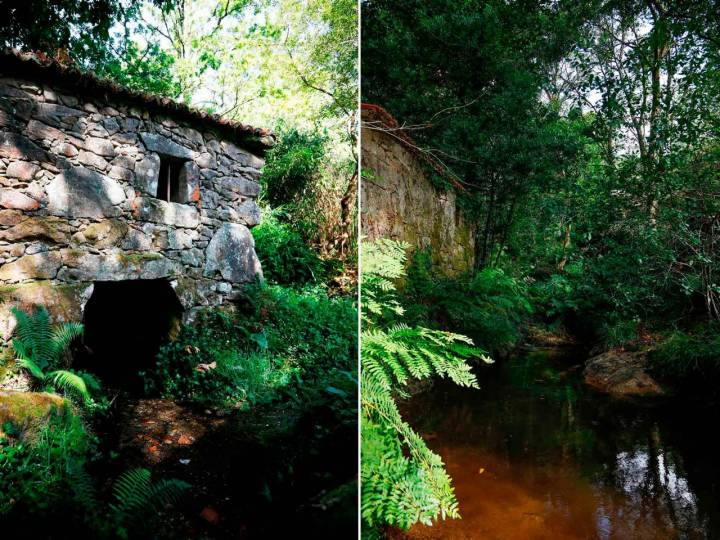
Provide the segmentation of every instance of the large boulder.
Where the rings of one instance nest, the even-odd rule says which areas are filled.
[[[603,392],[620,396],[658,396],[664,394],[664,390],[660,385],[648,372],[647,352],[641,351],[635,352],[612,350],[589,359],[583,372],[585,383]]]
[[[240,224],[225,223],[219,228],[211,240],[207,248],[204,275],[208,277],[215,277],[216,273],[220,274],[223,280],[233,283],[251,282],[257,277],[262,277],[261,267],[254,248],[254,240],[248,228]]]

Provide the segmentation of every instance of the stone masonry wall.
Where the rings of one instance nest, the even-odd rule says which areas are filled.
[[[185,310],[186,319],[191,319],[200,308],[220,305],[262,273],[249,229],[259,222],[259,211],[255,203],[260,187],[257,181],[264,160],[217,135],[210,126],[206,129],[144,110],[142,106],[110,95],[83,94],[61,80],[51,86],[17,78],[0,64],[0,338],[8,339],[14,324],[8,307],[44,304],[56,320],[81,320],[83,306],[92,293],[94,281],[168,278]],[[161,155],[183,160],[181,202],[167,202],[156,198]]]
[[[431,248],[433,264],[448,277],[471,269],[474,261],[474,231],[472,225],[465,220],[456,205],[456,194],[452,191],[441,192],[433,186],[427,176],[426,168],[420,158],[409,150],[402,141],[388,133],[367,127],[364,121],[362,132],[362,157],[363,179],[361,191],[361,205],[362,235],[371,241],[380,238],[403,240],[418,248]],[[367,120],[369,115],[363,110],[363,119]]]

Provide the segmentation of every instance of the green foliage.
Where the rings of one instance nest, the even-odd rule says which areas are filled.
[[[61,513],[72,493],[69,477],[70,471],[84,464],[88,447],[87,433],[80,419],[66,411],[65,415],[53,417],[40,433],[38,437],[31,442],[13,442],[9,439],[0,437],[0,520],[5,521],[23,520],[27,516],[35,516],[36,519],[49,514]]]
[[[431,266],[431,259],[428,253],[420,251],[414,255],[408,271],[408,279],[403,300],[407,310],[408,318],[419,323],[439,326],[471,337],[479,346],[494,352],[504,352],[519,342],[523,328],[533,312],[526,286],[523,282],[497,268],[486,268],[472,275],[448,279],[436,273]]]
[[[187,483],[176,479],[168,479],[152,480],[150,471],[141,468],[127,470],[118,477],[113,484],[110,502],[106,502],[100,495],[93,479],[83,466],[75,466],[69,472],[69,481],[71,486],[73,503],[82,510],[80,528],[95,538],[115,538],[122,539],[146,537],[158,520],[159,514],[168,508],[177,505],[191,486]]]
[[[308,283],[318,283],[323,281],[327,274],[327,263],[321,259],[315,251],[309,248],[294,225],[288,222],[293,219],[280,210],[273,210],[264,213],[261,223],[251,230],[255,241],[255,248],[262,265],[264,277],[271,282],[284,285],[294,284],[301,285]]]
[[[139,45],[128,36],[120,36],[116,39],[120,42],[115,55],[106,59],[94,63],[93,70],[98,76],[105,77],[136,91],[172,98],[177,98],[182,90],[174,76],[172,68],[175,61],[173,56],[161,49],[158,43],[150,41],[141,49]],[[146,31],[146,37],[151,38],[150,33]]]
[[[277,144],[268,152],[262,178],[264,194],[268,201],[273,207],[300,202],[301,198],[314,196],[312,192],[313,179],[317,175],[326,153],[325,146],[327,137],[315,132],[306,132],[293,128],[287,129],[282,126],[279,131]]]
[[[30,0],[26,2],[15,2],[12,8],[5,6],[4,13],[0,27],[0,43],[4,46],[44,52],[52,54],[60,47],[79,55],[93,45],[93,40],[101,41],[107,39],[110,28],[123,9],[119,0]]]
[[[402,322],[403,310],[396,296],[393,282],[404,275],[405,244],[381,239],[378,243],[363,243],[363,313],[361,393],[362,416],[361,421],[361,511],[367,535],[377,526],[391,524],[406,528],[418,521],[429,524],[437,517],[460,517],[450,480],[439,457],[428,448],[420,436],[402,419],[396,403],[396,397],[406,395],[406,383],[411,379],[419,380],[435,376],[445,377],[462,386],[478,387],[467,360],[478,358],[486,362],[491,362],[466,336],[419,327],[410,327]]]
[[[32,314],[28,314],[13,307],[11,311],[17,322],[12,346],[16,356],[16,363],[34,377],[40,385],[49,387],[81,399],[88,404],[92,403],[91,391],[99,391],[99,384],[96,378],[89,374],[76,372],[64,369],[58,369],[72,342],[83,333],[83,324],[70,322],[52,326],[48,312],[43,306],[36,306]]]
[[[246,388],[236,386],[240,381],[239,372],[233,368],[247,365],[247,369],[254,371],[250,363],[259,361],[257,353],[261,351],[266,338],[262,332],[252,332],[245,327],[237,324],[231,316],[221,311],[205,312],[196,325],[184,325],[176,340],[163,347],[158,355],[157,364],[153,370],[143,374],[147,392],[160,392],[163,396],[174,397],[184,400],[223,406],[244,402],[249,396]],[[264,391],[272,393],[274,388],[268,386]]]
[[[224,406],[235,404],[251,405],[270,401],[281,396],[280,389],[292,393],[291,385],[309,384],[316,378],[329,377],[333,370],[353,371],[351,366],[355,356],[356,336],[352,330],[356,324],[356,312],[350,300],[341,298],[331,299],[322,290],[309,288],[297,290],[275,286],[259,286],[249,292],[242,313],[234,316],[220,311],[209,311],[193,326],[183,326],[177,339],[161,349],[155,368],[144,375],[148,390],[187,400]]]
[[[675,330],[665,336],[651,356],[652,365],[663,375],[672,377],[683,382],[701,383],[702,386],[709,385],[715,386],[720,376],[720,335],[717,325],[700,326],[691,332]]]
[[[163,479],[152,482],[150,470],[142,469],[132,469],[123,473],[115,482],[113,488],[113,497],[115,501],[109,505],[110,515],[110,522],[117,535],[121,537],[129,537],[128,533],[132,531],[136,532],[147,524],[147,521],[156,518],[159,512],[169,505],[175,505],[180,501],[185,492],[191,486],[185,482],[175,479]]]

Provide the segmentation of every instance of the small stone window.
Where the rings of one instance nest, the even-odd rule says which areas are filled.
[[[160,155],[160,167],[158,181],[157,198],[169,202],[184,203],[187,195],[187,180],[186,176],[183,172],[186,160]]]

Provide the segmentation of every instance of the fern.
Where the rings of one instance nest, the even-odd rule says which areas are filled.
[[[56,369],[62,365],[62,358],[66,353],[74,339],[83,334],[83,324],[73,322],[52,326],[47,310],[41,306],[36,306],[32,314],[28,314],[14,307],[10,309],[17,322],[12,343],[18,365],[26,370],[42,385],[48,385],[64,393],[76,396],[86,402],[91,401],[90,389],[97,390],[99,386],[97,380],[86,374],[80,374],[64,369]]]
[[[74,394],[86,401],[91,400],[91,396],[86,384],[85,379],[81,376],[71,371],[65,370],[56,370],[46,375],[45,380],[52,384],[55,388],[65,392]]]
[[[362,431],[361,509],[367,532],[377,525],[390,524],[405,528],[416,522],[431,524],[433,519],[460,516],[451,482],[440,457],[429,449],[423,440],[402,418],[396,403],[396,395],[405,395],[405,385],[411,379],[422,379],[436,376],[445,377],[462,386],[477,388],[477,381],[467,361],[474,359],[492,362],[481,350],[473,346],[472,340],[462,335],[419,327],[410,327],[399,319],[404,313],[396,296],[394,282],[404,276],[406,243],[382,240],[373,244],[363,243],[363,273],[362,278],[364,331],[362,335],[362,373],[361,377]]]
[[[175,505],[180,501],[190,485],[177,479],[164,479],[152,482],[150,471],[143,469],[129,469],[114,481],[112,497],[114,501],[107,506],[103,506],[91,477],[83,467],[76,467],[70,470],[75,503],[82,508],[86,522],[95,532],[98,537],[126,537],[131,532],[135,532],[146,527],[158,513],[169,505]]]
[[[190,485],[177,479],[166,479],[155,482],[151,481],[151,473],[145,469],[131,469],[122,474],[115,482],[113,494],[116,502],[110,505],[115,521],[120,526],[125,526],[143,519],[149,515],[153,515],[167,506],[178,502]]]

